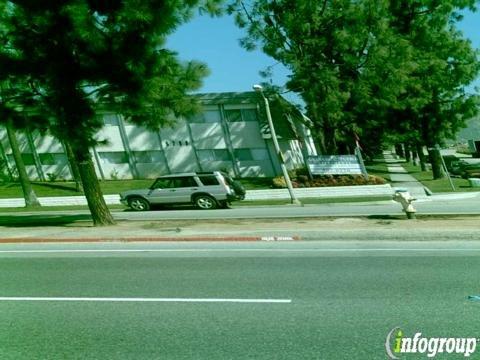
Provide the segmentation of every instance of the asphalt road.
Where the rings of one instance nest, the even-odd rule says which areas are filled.
[[[479,337],[480,303],[466,299],[470,295],[479,294],[480,242],[311,242],[287,243],[242,243],[86,244],[0,245],[0,359],[346,359],[386,359],[385,340],[390,330],[399,326],[407,337],[418,331],[428,337]],[[57,297],[56,301],[40,301],[39,297]],[[480,357],[480,345],[478,351],[469,358]],[[405,355],[404,359],[421,357]]]
[[[281,206],[249,207],[239,207],[226,210],[199,210],[193,209],[171,210],[163,210],[144,212],[137,212],[127,211],[114,213],[115,218],[125,220],[187,219],[209,219],[222,218],[226,219],[243,218],[279,218],[308,217],[349,216],[372,216],[391,215],[395,216],[404,214],[401,205],[393,201],[384,201],[373,203],[340,203],[298,206],[293,205]],[[480,214],[480,196],[475,198],[455,200],[421,201],[415,203],[415,207],[419,214]]]
[[[201,210],[186,207],[176,210],[157,210],[145,212],[123,211],[112,211],[113,216],[118,220],[156,220],[213,219],[231,219],[278,218],[348,216],[396,216],[404,214],[401,205],[393,201],[380,201],[382,202],[359,203],[337,203],[300,206],[293,205],[269,206],[235,207],[231,209]],[[480,214],[480,196],[470,198],[445,200],[440,199],[434,200],[425,199],[414,203],[419,215],[442,214],[451,214],[455,215],[468,214]],[[17,212],[0,211],[0,222],[9,223],[9,217],[19,218],[24,217],[30,217],[38,215],[42,217],[47,214],[51,216],[64,215],[89,215],[89,210],[63,210],[59,211]]]

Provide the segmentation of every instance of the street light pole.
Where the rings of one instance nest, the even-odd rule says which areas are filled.
[[[293,191],[293,187],[286,167],[284,157],[280,149],[273,123],[268,99],[263,93],[263,89],[261,85],[254,85],[253,89],[261,94],[264,100],[265,105],[268,124],[277,157],[279,160],[284,179],[291,198],[291,203],[294,204],[301,205],[301,203],[296,197]]]

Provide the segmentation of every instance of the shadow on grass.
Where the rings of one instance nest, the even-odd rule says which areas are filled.
[[[87,214],[71,215],[50,215],[46,214],[26,215],[19,215],[17,216],[0,216],[0,226],[7,227],[31,227],[54,226],[62,226],[74,223],[80,221],[91,221],[91,216]]]
[[[52,189],[63,190],[67,191],[71,191],[76,192],[76,189],[74,184],[70,186],[60,184],[52,183],[38,182],[33,183],[37,186]],[[82,193],[78,192],[79,195],[83,195]]]

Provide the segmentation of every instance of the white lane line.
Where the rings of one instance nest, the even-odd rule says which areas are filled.
[[[292,299],[255,299],[215,298],[116,298],[94,297],[0,297],[0,301],[45,301],[68,302],[172,302],[195,303],[291,303]]]
[[[459,252],[480,251],[480,248],[331,248],[327,249],[307,248],[300,249],[296,248],[280,249],[276,248],[268,249],[247,248],[243,249],[55,249],[33,250],[0,250],[0,254],[45,253],[150,253],[179,253],[190,252],[194,253],[203,252],[320,252],[318,253],[325,252]]]

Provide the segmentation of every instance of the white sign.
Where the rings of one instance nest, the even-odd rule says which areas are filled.
[[[312,156],[308,157],[307,162],[310,172],[314,175],[335,175],[358,174],[362,174],[362,171],[360,163],[358,159],[355,155],[320,155],[318,156]]]

